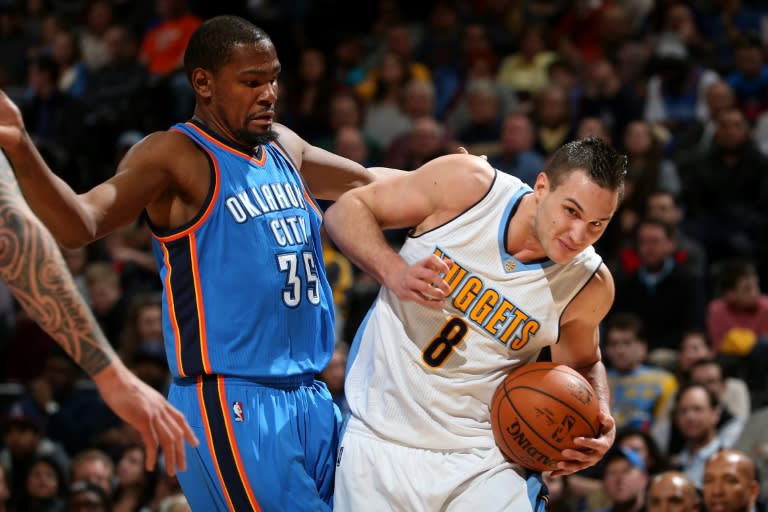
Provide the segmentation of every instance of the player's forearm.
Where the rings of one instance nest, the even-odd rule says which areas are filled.
[[[390,246],[385,238],[381,227],[372,213],[357,197],[346,195],[330,207],[326,212],[324,219],[325,227],[330,237],[343,253],[357,266],[374,277],[380,283],[386,285],[386,279],[396,274],[399,267],[408,266],[402,259]]]
[[[27,313],[90,375],[95,375],[109,366],[116,357],[79,292],[67,268],[55,241],[24,203],[14,177],[6,166],[0,164],[0,276],[5,280],[14,296]]]
[[[95,229],[92,221],[78,200],[78,196],[70,186],[50,169],[34,145],[27,134],[16,147],[4,148],[27,203],[59,242],[68,247],[79,247],[92,240]]]
[[[596,394],[601,411],[610,415],[610,390],[608,384],[607,375],[604,364],[599,361],[587,367],[577,369],[591,384]]]

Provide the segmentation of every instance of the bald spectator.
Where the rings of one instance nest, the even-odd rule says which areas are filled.
[[[703,484],[703,491],[705,506],[712,512],[754,512],[758,511],[757,504],[760,489],[756,477],[755,463],[744,453],[737,450],[722,450],[711,457],[707,462],[704,473]]]
[[[700,498],[694,483],[685,475],[677,471],[666,471],[653,478],[647,492],[647,512],[699,512],[701,508]]]

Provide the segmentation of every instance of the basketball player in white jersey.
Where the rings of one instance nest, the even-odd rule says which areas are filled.
[[[539,481],[505,459],[493,440],[489,410],[492,394],[510,370],[536,360],[543,348],[550,345],[552,360],[577,368],[592,383],[600,403],[602,432],[598,438],[576,438],[577,450],[564,450],[556,474],[569,474],[597,463],[613,443],[616,428],[609,411],[608,387],[599,349],[598,327],[613,302],[614,286],[610,273],[592,247],[617,209],[626,171],[626,157],[596,138],[569,143],[555,153],[532,189],[514,177],[494,170],[485,159],[467,154],[439,157],[416,170],[347,192],[326,212],[326,227],[333,240],[356,263],[384,286],[358,332],[349,357],[345,390],[352,411],[342,439],[337,466],[334,511],[543,511]],[[387,244],[382,229],[413,227],[399,254]]]

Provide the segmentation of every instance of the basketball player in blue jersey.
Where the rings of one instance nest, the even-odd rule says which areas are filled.
[[[532,189],[513,176],[494,170],[484,159],[469,155],[451,155],[437,158],[413,172],[373,183],[345,194],[325,213],[328,233],[345,253],[384,286],[358,331],[349,358],[345,388],[351,415],[342,437],[336,478],[335,511],[348,512],[363,510],[543,511],[539,479],[504,459],[492,436],[489,406],[492,395],[510,370],[537,360],[542,349],[549,346],[553,360],[576,368],[592,383],[600,405],[601,435],[597,438],[576,438],[577,450],[564,450],[555,474],[569,474],[597,463],[614,442],[615,424],[609,410],[608,386],[599,348],[598,326],[612,304],[614,289],[611,275],[591,246],[601,236],[617,208],[626,172],[626,158],[596,137],[567,144],[555,153]],[[385,240],[382,229],[412,227],[409,237],[396,253]],[[552,417],[552,425],[568,428],[567,418]]]
[[[127,153],[113,177],[83,194],[76,194],[46,166],[25,130],[17,108],[4,94],[0,99],[0,145],[6,150],[28,202],[61,243],[68,246],[84,245],[132,222],[146,209],[154,235],[154,249],[164,289],[163,320],[167,359],[174,378],[168,400],[182,410],[201,442],[187,451],[188,470],[178,476],[193,511],[321,511],[330,509],[340,416],[325,385],[313,379],[329,362],[334,346],[334,316],[331,292],[324,270],[319,229],[322,216],[314,198],[334,200],[353,187],[366,184],[388,170],[368,171],[358,164],[308,144],[290,129],[274,122],[280,66],[276,50],[268,35],[245,19],[223,15],[205,21],[190,39],[183,62],[197,98],[192,120],[149,135]]]
[[[146,467],[149,471],[156,465],[158,444],[166,456],[166,472],[172,476],[178,468],[183,471],[186,467],[183,441],[198,444],[191,430],[179,411],[171,406],[162,396],[127,369],[115,353],[78,289],[68,270],[55,241],[30,210],[22,197],[10,166],[4,155],[0,151],[0,277],[29,316],[40,325],[93,380],[105,402],[115,413],[139,432],[146,447]]]

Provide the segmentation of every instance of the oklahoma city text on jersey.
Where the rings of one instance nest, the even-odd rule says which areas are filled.
[[[277,212],[298,208],[306,211],[306,204],[302,193],[295,184],[282,182],[264,184],[241,191],[234,195],[229,196],[223,201],[227,209],[237,223],[244,223],[251,219],[259,217],[266,213]],[[283,215],[269,220],[268,224],[277,244],[282,247],[308,244],[311,237],[304,215]]]

